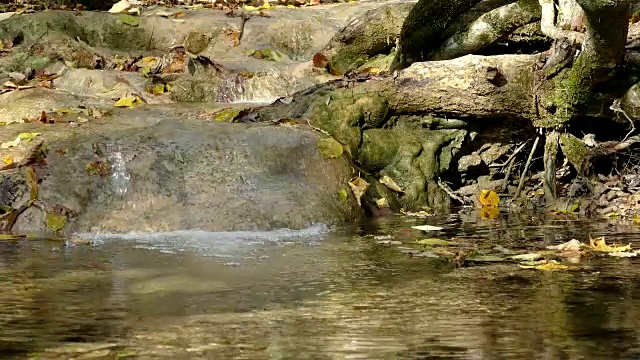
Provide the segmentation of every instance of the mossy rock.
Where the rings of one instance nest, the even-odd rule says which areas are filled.
[[[190,32],[187,36],[184,42],[185,49],[191,53],[197,55],[206,50],[210,42],[210,38],[206,35],[202,33],[198,32]]]

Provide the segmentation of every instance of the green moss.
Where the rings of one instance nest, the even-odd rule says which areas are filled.
[[[568,133],[563,133],[560,137],[560,146],[563,153],[568,160],[581,175],[586,171],[591,154],[590,149],[578,138]]]

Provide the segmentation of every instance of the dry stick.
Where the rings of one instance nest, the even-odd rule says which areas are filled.
[[[507,189],[510,176],[515,163],[516,157],[516,156],[525,146],[528,142],[530,140],[527,140],[517,147],[510,157],[507,160],[502,166],[508,164],[508,166],[503,183],[501,190],[502,193],[505,193]]]
[[[455,200],[464,205],[468,203],[468,201],[465,201],[465,199],[459,196],[452,191],[445,183],[444,184],[440,178],[438,178],[437,185],[450,197]]]
[[[520,178],[518,187],[514,196],[514,200],[518,198],[520,194],[523,187],[525,178],[530,166],[533,156],[538,144],[540,137],[541,136],[537,136],[535,140],[528,158],[523,171]]]

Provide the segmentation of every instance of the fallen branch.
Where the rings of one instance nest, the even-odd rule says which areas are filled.
[[[540,136],[537,136],[535,140],[531,150],[523,171],[520,178],[518,187],[514,196],[514,200],[518,199],[524,185],[524,181],[529,169],[534,154],[540,139]]]

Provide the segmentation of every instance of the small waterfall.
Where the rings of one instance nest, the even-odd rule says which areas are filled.
[[[114,193],[119,196],[124,196],[127,192],[130,179],[130,175],[126,168],[126,163],[123,156],[121,152],[115,151],[109,158],[111,165],[111,182]]]

